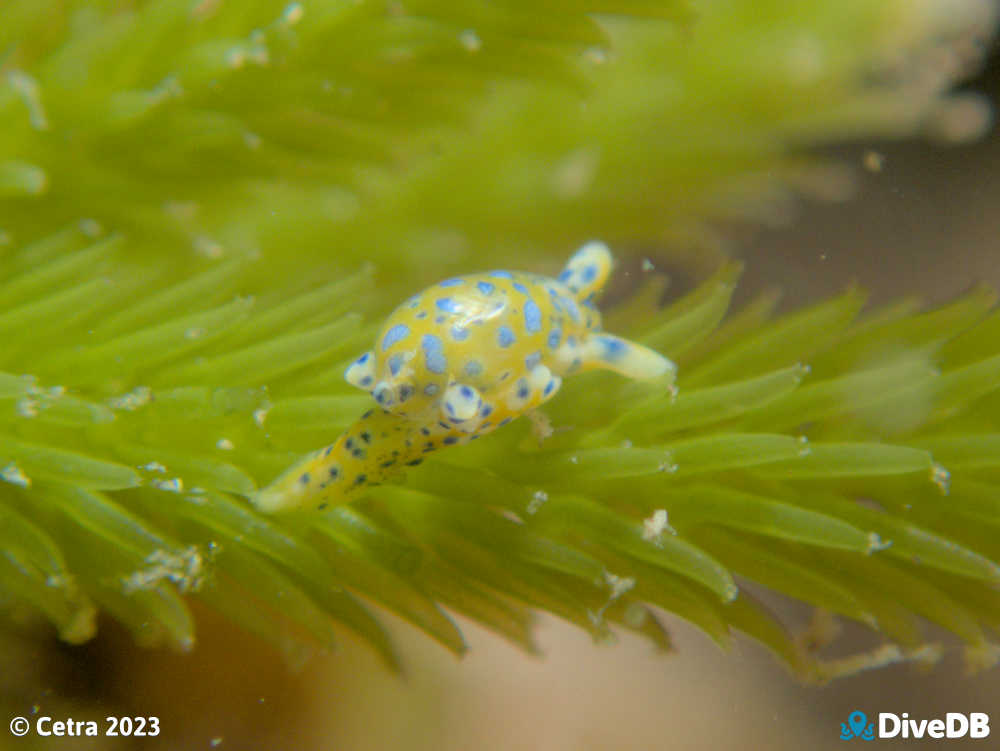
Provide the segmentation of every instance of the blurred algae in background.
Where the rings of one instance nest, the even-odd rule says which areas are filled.
[[[341,625],[358,633],[393,667],[400,659],[368,599],[396,613],[457,654],[466,643],[447,611],[459,612],[533,652],[532,613],[552,612],[604,641],[614,628],[634,630],[669,648],[658,609],[689,619],[722,646],[739,630],[762,642],[803,679],[820,680],[900,659],[934,660],[925,620],[956,634],[972,668],[994,664],[1000,603],[1000,324],[994,290],[982,288],[931,312],[907,301],[868,310],[860,288],[778,318],[768,294],[726,314],[740,269],[724,261],[711,222],[780,220],[796,195],[847,198],[851,171],[809,150],[835,141],[915,136],[967,142],[990,125],[986,101],[951,87],[977,69],[993,31],[996,6],[984,1],[658,2],[651,0],[297,2],[3,0],[0,6],[0,585],[2,615],[12,630],[45,619],[70,643],[90,640],[100,611],[123,624],[140,643],[190,649],[196,641],[195,599],[299,661],[332,643]],[[595,374],[569,379],[546,412],[556,432],[539,445],[525,420],[469,446],[449,450],[344,508],[271,519],[252,510],[245,498],[367,409],[369,398],[342,381],[344,365],[369,346],[384,316],[403,296],[452,273],[502,266],[554,274],[570,250],[596,236],[625,256],[641,247],[696,269],[704,282],[662,308],[663,277],[644,261],[638,292],[608,310],[609,328],[662,351],[680,365],[676,391]],[[821,660],[740,585],[748,580],[873,628],[886,644],[867,657]]]

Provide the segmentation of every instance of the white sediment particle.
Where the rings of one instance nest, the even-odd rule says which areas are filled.
[[[253,412],[253,417],[254,421],[259,427],[263,427],[271,407],[270,403],[265,405]]]
[[[460,33],[459,38],[462,45],[468,52],[473,53],[478,52],[482,46],[482,41],[473,29],[466,29]]]
[[[261,66],[269,65],[270,59],[270,54],[266,45],[267,37],[264,31],[260,29],[255,29],[249,36],[249,46],[246,50],[247,59]]]
[[[39,411],[39,401],[31,397],[23,397],[16,402],[16,410],[19,416],[27,418],[33,418],[37,416]]]
[[[527,417],[531,424],[532,428],[532,433],[540,445],[543,442],[555,433],[551,420],[546,414],[539,410],[533,410],[527,413]]]
[[[622,596],[635,587],[635,579],[632,577],[622,577],[605,570],[604,575],[605,584],[609,587],[610,591],[608,599],[597,612],[588,611],[588,615],[591,621],[595,626],[601,626],[604,622],[604,616],[607,609],[609,607]]]
[[[648,518],[643,521],[643,527],[642,536],[644,540],[656,543],[660,540],[661,536],[665,532],[676,535],[676,531],[669,525],[667,509],[658,509]]]
[[[210,259],[217,259],[222,257],[225,253],[224,247],[219,243],[212,239],[203,235],[199,235],[194,238],[193,243],[196,252]]]
[[[190,327],[185,331],[184,335],[186,339],[195,340],[200,338],[205,334],[205,329],[201,327]]]
[[[500,509],[500,515],[504,518],[516,524],[520,525],[524,525],[524,520],[514,511],[510,509]]]
[[[297,2],[293,2],[286,6],[281,17],[281,22],[288,26],[296,25],[302,18],[304,14],[304,9],[301,3]]]
[[[164,580],[175,583],[180,592],[194,592],[200,589],[204,581],[206,560],[199,547],[193,545],[178,551],[159,549],[153,551],[145,560],[147,567],[131,573],[122,579],[123,592],[130,595],[136,591],[152,589]]]
[[[235,449],[234,443],[230,440],[226,438],[220,438],[216,443],[216,448],[220,450],[231,451]]]
[[[31,488],[31,480],[16,464],[11,463],[0,469],[0,479],[11,484],[24,488]]]
[[[151,481],[151,484],[154,488],[168,492],[179,493],[183,491],[183,480],[179,476],[168,480],[155,479]]]
[[[226,54],[226,63],[233,69],[240,69],[246,64],[247,56],[245,50],[240,47],[235,47]]]
[[[611,601],[615,600],[635,587],[635,579],[632,577],[622,577],[607,571],[604,573],[605,580],[611,591]]]
[[[797,440],[800,445],[798,452],[798,457],[805,457],[811,455],[811,447],[808,438],[804,435],[800,435]]]
[[[261,66],[266,66],[270,61],[270,54],[268,48],[262,45],[254,45],[249,51],[248,56],[250,60]]]
[[[902,662],[914,662],[926,667],[939,661],[943,653],[941,646],[932,643],[923,645],[911,651],[904,652],[898,645],[888,644],[877,647],[873,650],[831,660],[819,662],[818,666],[822,680],[828,680],[855,675],[868,670],[879,669]]]
[[[157,103],[164,101],[171,98],[178,98],[184,95],[184,90],[179,78],[176,74],[172,73],[166,76],[151,92],[152,99]]]
[[[867,551],[869,554],[887,549],[891,547],[893,543],[892,540],[883,540],[878,533],[870,532],[868,535],[868,547]]]
[[[147,463],[139,466],[139,469],[152,472],[167,473],[167,468],[163,464],[157,461],[151,461]]]
[[[643,272],[649,272],[654,271],[655,267],[651,260],[647,258],[643,258],[641,264],[641,268]]]
[[[120,396],[109,399],[108,405],[113,409],[128,411],[135,411],[149,403],[152,399],[152,390],[146,386],[138,386],[131,391]]]
[[[527,507],[526,510],[528,514],[534,514],[548,501],[549,497],[547,493],[543,490],[538,490],[533,493],[532,498]]]
[[[949,471],[943,466],[937,463],[933,463],[931,470],[931,480],[938,488],[942,495],[948,495],[950,491],[951,476]]]

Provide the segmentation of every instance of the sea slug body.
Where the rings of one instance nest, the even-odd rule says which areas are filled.
[[[447,279],[410,298],[392,312],[376,338],[375,347],[355,360],[345,371],[346,381],[372,395],[375,405],[331,445],[316,452],[286,472],[252,499],[259,508],[268,512],[321,507],[347,502],[351,493],[384,480],[404,466],[418,463],[431,451],[475,439],[542,405],[557,394],[564,376],[601,368],[638,380],[652,380],[675,370],[670,360],[641,345],[603,332],[594,298],[609,277],[613,260],[605,244],[591,241],[575,253],[557,279],[531,273],[494,271]]]

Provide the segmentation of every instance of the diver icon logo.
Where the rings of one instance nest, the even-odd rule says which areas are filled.
[[[874,723],[868,723],[865,713],[856,710],[851,712],[846,723],[841,723],[841,732],[840,736],[841,740],[850,740],[854,738],[860,738],[866,741],[871,741],[875,739]]]

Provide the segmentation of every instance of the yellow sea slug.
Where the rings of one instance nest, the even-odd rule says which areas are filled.
[[[375,405],[333,443],[294,466],[252,499],[260,509],[271,512],[307,507],[320,508],[348,501],[351,493],[399,471],[400,466],[418,464],[427,452],[475,439],[540,406],[558,392],[564,375],[604,368],[634,379],[652,380],[675,369],[671,361],[645,347],[601,331],[601,317],[593,302],[611,272],[612,257],[604,243],[590,242],[575,253],[557,279],[529,273],[494,271],[446,279],[404,302],[389,316],[372,349],[346,368],[346,381],[372,394]]]

